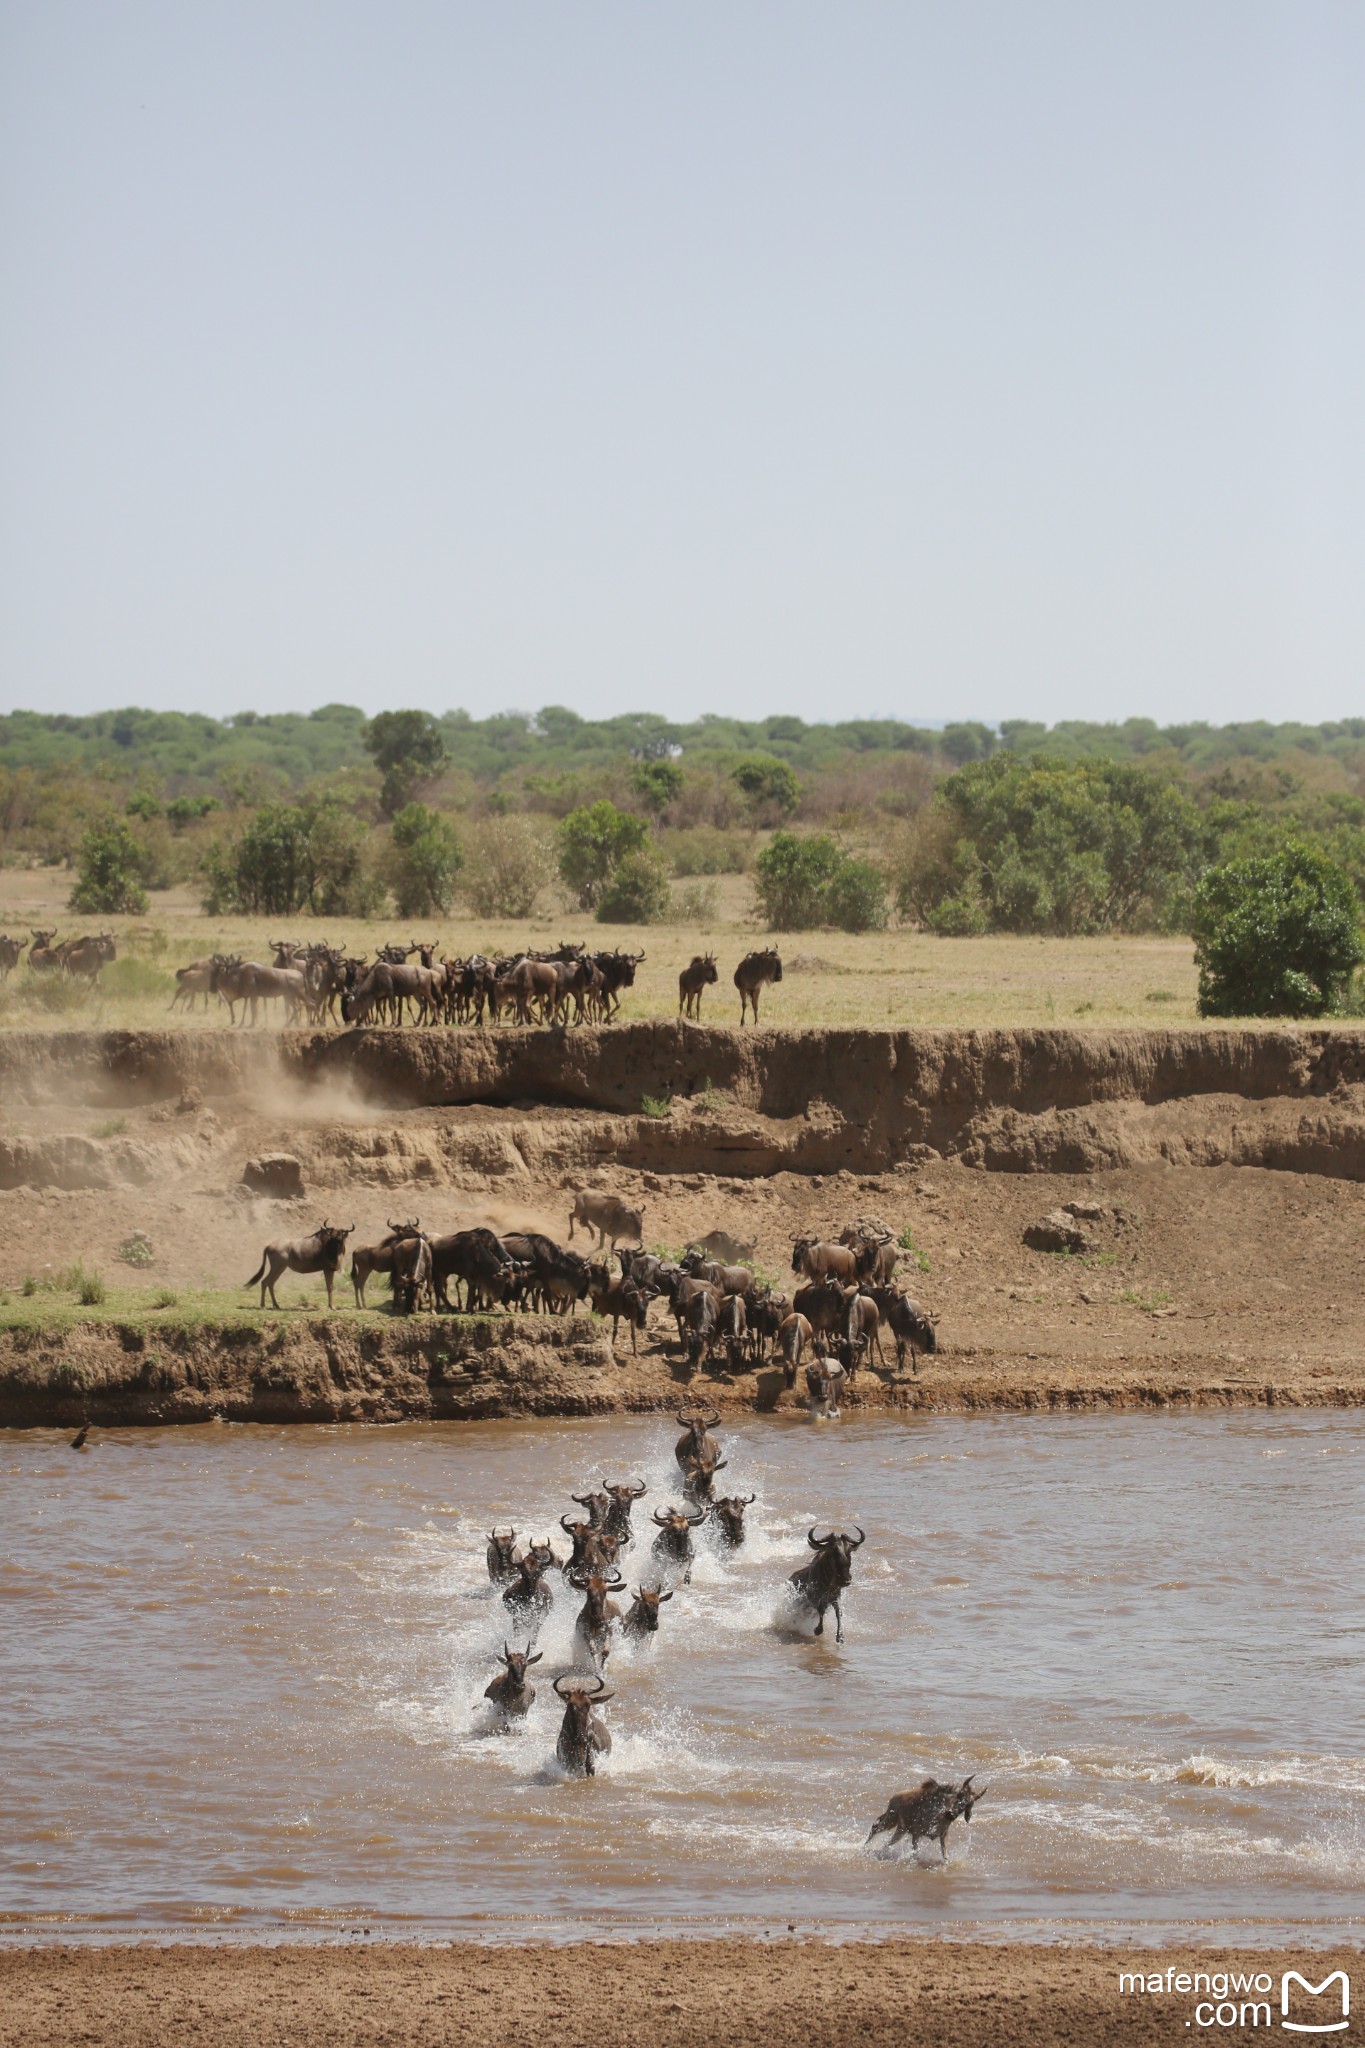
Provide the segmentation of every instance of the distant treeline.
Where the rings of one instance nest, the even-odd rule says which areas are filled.
[[[208,910],[372,916],[391,903],[403,917],[437,913],[462,900],[480,916],[524,917],[552,886],[605,922],[705,921],[716,913],[716,875],[751,873],[756,910],[771,928],[878,929],[894,915],[942,934],[1187,929],[1201,878],[1228,859],[1264,858],[1293,843],[1331,859],[1365,892],[1365,718],[1320,725],[1100,723],[959,722],[936,730],[881,720],[809,725],[795,716],[745,721],[708,716],[684,725],[643,713],[592,722],[561,708],[485,718],[330,706],[308,715],[210,717],[129,710],[79,718],[22,711],[0,717],[0,859],[78,866],[76,906],[94,913],[146,904],[146,892],[187,881]]]
[[[1165,726],[1138,717],[1121,723],[1004,721],[996,728],[971,720],[928,729],[892,720],[860,719],[814,724],[786,714],[752,722],[712,715],[682,724],[645,711],[596,721],[553,705],[534,713],[499,712],[481,720],[457,711],[435,718],[453,774],[487,787],[604,769],[613,762],[666,759],[712,764],[757,753],[785,761],[802,776],[814,777],[877,757],[918,756],[950,770],[1002,750],[1073,760],[1102,757],[1205,774],[1235,762],[1275,763],[1291,756],[1337,763],[1353,779],[1365,773],[1365,717],[1318,724],[1247,722],[1218,726],[1195,721]],[[292,790],[348,770],[372,768],[363,740],[368,718],[358,707],[332,703],[308,714],[244,712],[220,721],[201,714],[123,709],[82,716],[23,711],[0,715],[0,768],[155,776],[173,794],[239,795],[242,783],[267,779]]]

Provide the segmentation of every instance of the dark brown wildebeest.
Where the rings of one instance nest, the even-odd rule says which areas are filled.
[[[725,1497],[712,1502],[710,1509],[722,1541],[731,1548],[739,1547],[745,1541],[745,1509],[754,1503],[756,1496],[752,1495],[745,1497]]]
[[[726,1264],[706,1258],[700,1251],[688,1249],[679,1262],[682,1270],[693,1277],[706,1280],[719,1289],[722,1295],[745,1294],[752,1290],[754,1279],[753,1271],[741,1264]]]
[[[714,953],[694,957],[690,963],[679,975],[679,1015],[700,1021],[702,995],[705,987],[718,982],[718,972]]]
[[[590,1266],[589,1302],[594,1314],[612,1321],[611,1345],[614,1352],[620,1320],[625,1319],[630,1330],[632,1354],[638,1355],[637,1332],[647,1329],[648,1302],[653,1297],[622,1276],[613,1276],[605,1265],[594,1264]]]
[[[62,964],[69,975],[92,981],[98,978],[104,966],[116,958],[116,943],[112,932],[105,931],[95,936],[84,936],[70,941],[62,950]]]
[[[414,1236],[402,1238],[394,1246],[390,1280],[395,1312],[401,1315],[411,1315],[423,1306],[434,1313],[435,1305],[432,1277],[432,1259],[429,1241],[420,1233]]]
[[[615,1537],[620,1548],[628,1547],[633,1540],[631,1513],[634,1502],[646,1493],[645,1483],[616,1485],[604,1482],[605,1490],[611,1499],[605,1526],[607,1532]]]
[[[595,1710],[615,1696],[606,1691],[606,1680],[600,1676],[588,1681],[568,1674],[553,1680],[553,1688],[566,1707],[557,1742],[556,1754],[562,1767],[573,1774],[595,1776],[596,1756],[611,1753],[611,1734]]]
[[[376,1272],[392,1273],[394,1254],[399,1242],[420,1235],[420,1219],[412,1219],[409,1223],[399,1224],[389,1220],[386,1227],[386,1236],[375,1244],[353,1248],[350,1272],[357,1309],[366,1309],[365,1290],[369,1277]]]
[[[259,1005],[280,999],[285,1003],[286,1024],[293,1024],[300,1010],[309,1007],[309,994],[302,969],[273,967],[254,962],[244,962],[228,956],[214,955],[210,988],[228,1004],[232,1024],[236,1025],[236,1006],[242,1003],[244,1022],[248,1014],[253,1027],[259,1021]]]
[[[504,1650],[499,1660],[505,1667],[485,1689],[484,1697],[491,1701],[503,1721],[525,1718],[535,1698],[535,1687],[527,1682],[527,1669],[542,1660],[544,1652],[512,1651],[505,1641]]]
[[[13,938],[0,933],[0,980],[6,979],[17,963],[25,947],[29,942],[19,938]]]
[[[783,977],[781,959],[776,947],[751,952],[742,959],[735,971],[734,984],[741,996],[741,1026],[746,1022],[746,1008],[752,1007],[753,1021],[757,1024],[759,1016],[759,992],[766,983],[780,983]]]
[[[512,1259],[529,1267],[528,1290],[548,1313],[569,1312],[575,1301],[587,1297],[589,1286],[589,1262],[585,1257],[558,1245],[546,1235],[534,1231],[508,1233],[502,1240],[505,1250]]]
[[[584,1191],[575,1195],[569,1219],[569,1237],[572,1242],[577,1224],[584,1226],[590,1236],[595,1229],[599,1248],[609,1240],[613,1248],[622,1237],[639,1243],[643,1234],[643,1212],[629,1207],[620,1197],[609,1193]]]
[[[797,1372],[804,1354],[813,1341],[812,1323],[803,1314],[793,1311],[782,1321],[777,1334],[777,1350],[782,1360],[784,1384],[789,1389],[795,1386]]]
[[[775,1344],[784,1323],[791,1314],[791,1304],[787,1297],[769,1290],[754,1293],[745,1299],[746,1315],[750,1331],[751,1357],[758,1365],[764,1361],[770,1344]]]
[[[719,1446],[717,1440],[709,1434],[711,1428],[719,1425],[721,1419],[719,1413],[713,1409],[676,1411],[675,1418],[683,1432],[675,1444],[675,1459],[684,1470],[689,1462],[702,1457],[719,1458]]]
[[[728,1465],[728,1459],[707,1455],[689,1460],[685,1467],[683,1484],[685,1492],[694,1499],[709,1505],[716,1472]]]
[[[842,1592],[851,1584],[851,1555],[865,1540],[864,1532],[858,1527],[856,1540],[845,1533],[832,1533],[819,1539],[813,1526],[808,1533],[808,1543],[816,1555],[812,1562],[793,1573],[790,1581],[800,1598],[816,1611],[817,1621],[814,1634],[823,1635],[825,1611],[832,1606],[836,1616],[836,1642],[843,1643],[843,1637],[840,1601]]]
[[[821,1349],[843,1334],[848,1315],[847,1292],[837,1281],[831,1279],[818,1283],[811,1283],[797,1289],[793,1301],[793,1310],[807,1319]]]
[[[62,964],[61,950],[51,945],[56,933],[56,928],[32,928],[32,940],[28,955],[28,965],[31,970],[42,972],[58,970]]]
[[[517,1268],[496,1234],[484,1226],[431,1237],[432,1273],[436,1302],[440,1308],[459,1310],[458,1283],[464,1282],[465,1306],[468,1312],[505,1301]],[[457,1284],[455,1303],[449,1299],[448,1284],[452,1278]]]
[[[840,1402],[847,1388],[849,1375],[842,1363],[826,1358],[814,1360],[806,1369],[806,1379],[809,1398],[809,1411],[813,1418],[818,1412],[828,1416],[838,1415]]]
[[[875,1353],[878,1364],[884,1366],[885,1360],[880,1341],[881,1314],[878,1305],[870,1292],[862,1292],[856,1287],[845,1291],[845,1319],[843,1333],[851,1357],[862,1363],[864,1353]]]
[[[618,1570],[613,1568],[609,1571],[565,1572],[567,1582],[585,1595],[584,1604],[575,1619],[574,1645],[586,1653],[594,1669],[600,1674],[603,1670],[609,1651],[612,1624],[620,1620],[620,1608],[609,1594],[622,1589],[624,1581]]]
[[[907,1349],[910,1355],[913,1373],[918,1373],[918,1352],[933,1355],[937,1351],[936,1319],[928,1316],[910,1296],[888,1287],[871,1289],[873,1297],[895,1341],[898,1367],[903,1370]]]
[[[515,1547],[517,1531],[510,1527],[501,1531],[495,1526],[489,1533],[488,1546],[486,1556],[490,1581],[495,1584],[506,1584],[516,1575],[520,1554]]]
[[[968,1776],[960,1786],[941,1784],[930,1776],[917,1789],[893,1796],[882,1814],[874,1823],[867,1839],[868,1845],[880,1831],[893,1830],[887,1848],[893,1848],[909,1833],[915,1851],[921,1838],[938,1838],[942,1860],[946,1861],[946,1839],[951,1824],[959,1817],[970,1824],[974,1805],[987,1794],[989,1786],[973,1790],[973,1776]]]
[[[655,1510],[652,1517],[660,1532],[654,1540],[653,1551],[661,1560],[683,1567],[684,1583],[690,1582],[692,1563],[695,1555],[691,1532],[706,1519],[708,1509],[704,1505],[694,1516],[681,1509],[669,1509],[661,1513]]]
[[[598,1531],[607,1528],[611,1504],[609,1495],[603,1490],[591,1491],[586,1496],[569,1496],[575,1503],[585,1509],[592,1529]]]
[[[644,951],[637,955],[627,954],[619,950],[610,953],[600,952],[594,956],[594,964],[601,978],[600,1001],[603,1020],[609,1022],[614,1020],[620,1010],[620,990],[634,986],[637,966],[645,961]]]
[[[275,1290],[276,1283],[286,1270],[303,1274],[324,1274],[329,1310],[333,1305],[333,1284],[344,1255],[348,1237],[354,1232],[355,1224],[345,1228],[336,1227],[324,1220],[312,1235],[304,1239],[270,1244],[265,1247],[259,1268],[244,1285],[261,1284],[260,1308],[264,1309],[267,1290],[274,1308],[280,1309]]]
[[[657,1587],[651,1589],[642,1585],[635,1591],[632,1604],[621,1623],[623,1633],[638,1640],[657,1632],[659,1624],[659,1606],[673,1597],[672,1590],[666,1592]]]
[[[570,1556],[562,1566],[565,1577],[574,1572],[610,1570],[616,1563],[617,1541],[605,1528],[583,1520],[574,1521],[562,1516],[559,1525],[570,1538],[573,1548]]]
[[[840,1233],[837,1243],[850,1247],[869,1246],[875,1255],[865,1266],[858,1277],[882,1285],[890,1284],[898,1261],[899,1249],[894,1236],[891,1232],[875,1229],[868,1221],[846,1226]]]
[[[836,1280],[845,1287],[859,1283],[872,1273],[880,1253],[881,1243],[861,1239],[856,1245],[844,1245],[807,1236],[794,1239],[791,1268],[795,1275],[805,1274],[814,1285],[827,1280]]]
[[[719,1315],[719,1337],[725,1345],[728,1369],[732,1374],[739,1371],[747,1361],[748,1337],[748,1326],[743,1293],[734,1293],[726,1296]]]
[[[533,1542],[516,1562],[516,1574],[503,1593],[503,1600],[510,1610],[523,1614],[533,1612],[538,1618],[550,1606],[553,1596],[544,1576],[556,1561],[549,1542],[541,1544]]]

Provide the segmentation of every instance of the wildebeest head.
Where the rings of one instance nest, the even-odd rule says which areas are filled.
[[[573,1501],[587,1511],[590,1527],[594,1530],[605,1528],[610,1508],[610,1500],[606,1492],[591,1492],[584,1496],[569,1496]]]
[[[319,1226],[315,1234],[323,1259],[324,1268],[339,1266],[344,1255],[347,1240],[356,1228],[356,1224],[346,1227],[333,1226],[325,1219]]]
[[[616,1485],[603,1481],[604,1489],[612,1504],[609,1513],[610,1520],[623,1519],[628,1522],[633,1502],[643,1496],[647,1489],[645,1483]]]
[[[633,1605],[627,1619],[632,1630],[644,1633],[655,1633],[659,1628],[659,1606],[673,1597],[672,1590],[665,1592],[659,1587],[649,1588],[642,1585],[636,1589]]]
[[[722,1540],[732,1546],[737,1546],[745,1540],[745,1510],[757,1497],[752,1495],[745,1497],[724,1497],[711,1503],[711,1512],[717,1523]]]
[[[592,1733],[591,1723],[594,1710],[615,1696],[606,1691],[606,1679],[600,1677],[590,1680],[572,1674],[562,1675],[553,1680],[553,1689],[564,1704],[566,1711],[560,1738],[561,1758],[567,1751],[577,1760],[591,1747]]]
[[[680,1541],[685,1538],[689,1529],[698,1526],[706,1517],[708,1510],[704,1507],[691,1516],[685,1510],[671,1508],[664,1511],[653,1511],[652,1518],[662,1531]]]
[[[720,1424],[720,1414],[712,1409],[676,1412],[675,1419],[691,1439],[692,1455],[701,1455],[708,1450],[714,1450],[714,1443],[709,1443],[707,1433],[710,1428]],[[683,1448],[680,1444],[678,1456],[684,1455]]]
[[[509,1687],[519,1691],[525,1685],[527,1669],[542,1660],[544,1652],[513,1651],[506,1643],[499,1660],[506,1668],[506,1677]]]
[[[833,1572],[837,1584],[843,1589],[851,1584],[851,1555],[865,1540],[864,1532],[858,1527],[856,1540],[845,1533],[832,1532],[824,1537],[818,1537],[813,1526],[808,1533],[808,1543]]]
[[[509,1576],[516,1570],[518,1559],[513,1555],[517,1531],[510,1527],[501,1531],[495,1527],[488,1534],[488,1558],[490,1573],[495,1572],[500,1576]]]
[[[954,1819],[960,1817],[970,1823],[974,1804],[986,1796],[990,1786],[973,1789],[973,1774],[967,1777],[953,1792],[952,1813]]]

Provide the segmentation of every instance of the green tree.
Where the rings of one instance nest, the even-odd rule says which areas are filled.
[[[420,710],[382,711],[364,727],[363,744],[383,776],[380,801],[385,816],[392,817],[409,802],[418,786],[435,778],[445,766],[448,757],[445,741],[436,719]]]
[[[1365,960],[1360,902],[1346,872],[1328,857],[1305,844],[1292,842],[1273,855],[1234,860],[1208,871],[1195,889],[1192,925],[1199,971],[1198,1006],[1201,1014],[1215,1016],[1321,1016],[1340,1004],[1354,970]]]
[[[681,795],[684,783],[683,771],[675,762],[665,759],[652,759],[637,763],[632,776],[632,786],[647,808],[656,816]]]
[[[68,901],[71,909],[84,914],[141,914],[147,910],[149,901],[143,878],[145,867],[144,849],[128,825],[121,819],[110,818],[95,822],[82,837],[77,854],[78,878]]]
[[[654,849],[648,846],[626,855],[613,868],[596,906],[595,916],[600,923],[647,924],[662,922],[668,917],[671,904],[671,889],[666,866]]]
[[[562,820],[558,828],[558,863],[561,877],[583,910],[594,910],[603,895],[615,869],[629,855],[639,852],[646,844],[649,830],[643,820],[631,813],[619,811],[608,799],[601,799],[592,805],[578,808]]]
[[[872,864],[847,855],[829,835],[802,836],[777,831],[756,862],[757,898],[769,928],[792,931],[828,924],[855,931],[883,928],[887,922],[888,908],[884,880]]]
[[[387,877],[398,913],[407,919],[450,911],[456,878],[464,864],[463,850],[452,824],[440,813],[416,801],[402,808],[393,819],[391,844],[386,865]]]
[[[306,908],[318,915],[371,915],[379,908],[385,892],[373,868],[366,860],[366,833],[360,821],[333,802],[295,806],[268,806],[261,810],[235,842],[215,842],[204,857],[203,907],[210,916],[235,911],[251,915],[284,916]]]
[[[532,913],[539,891],[551,879],[555,865],[550,844],[531,819],[519,815],[505,816],[496,814],[480,822],[472,831],[468,860],[461,879],[461,889],[478,917],[523,919]]]
[[[801,785],[795,772],[787,762],[772,757],[754,756],[740,761],[731,771],[732,779],[746,798],[756,821],[761,824],[775,824],[790,816],[800,800]]]

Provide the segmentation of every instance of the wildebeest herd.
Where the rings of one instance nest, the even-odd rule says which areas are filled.
[[[271,940],[269,963],[250,961],[237,954],[217,953],[178,968],[171,1008],[216,1000],[227,1006],[232,1024],[260,1021],[264,1004],[281,1002],[286,1025],[324,1023],[443,1026],[609,1024],[619,1015],[622,991],[633,986],[644,952],[591,951],[579,941],[507,956],[438,957],[438,941],[382,945],[375,958],[348,954],[345,945]],[[747,953],[732,977],[741,1000],[741,1025],[750,1011],[757,1022],[761,988],[782,979],[782,963],[776,947]],[[696,956],[679,977],[679,1016],[700,1020],[703,989],[719,979],[714,955]]]
[[[74,936],[56,944],[57,928],[32,928],[28,939],[0,934],[0,981],[6,980],[27,949],[27,966],[31,972],[41,975],[66,975],[75,980],[96,982],[104,966],[116,958],[116,942],[112,932],[105,931],[92,935]]]
[[[873,1362],[885,1369],[884,1329],[894,1343],[897,1372],[937,1350],[936,1321],[894,1278],[899,1249],[892,1234],[872,1218],[858,1218],[831,1240],[808,1235],[793,1239],[791,1269],[799,1284],[790,1296],[765,1282],[734,1253],[746,1250],[721,1230],[673,1257],[643,1250],[643,1213],[611,1193],[585,1191],[574,1197],[569,1220],[570,1241],[581,1227],[595,1248],[595,1258],[534,1230],[497,1233],[483,1225],[442,1234],[425,1231],[419,1218],[389,1222],[381,1239],[352,1247],[350,1275],[357,1309],[367,1307],[366,1286],[375,1274],[387,1275],[396,1313],[526,1311],[568,1315],[581,1300],[612,1325],[612,1348],[624,1321],[634,1355],[654,1302],[665,1302],[687,1371],[744,1373],[778,1360],[789,1390],[803,1369],[811,1403],[826,1411],[836,1410],[860,1368]],[[247,1286],[261,1285],[260,1306],[279,1305],[275,1285],[286,1271],[323,1275],[330,1309],[334,1304],[334,1282],[356,1228],[323,1222],[308,1238],[269,1244]]]
[[[714,1475],[729,1464],[712,1432],[720,1420],[714,1411],[690,1409],[676,1415],[682,1432],[675,1446],[682,1500],[654,1509],[650,1563],[633,1589],[623,1564],[636,1542],[632,1513],[648,1492],[644,1481],[604,1482],[569,1497],[580,1513],[559,1518],[570,1549],[559,1558],[550,1537],[520,1543],[516,1526],[495,1526],[487,1533],[486,1566],[507,1613],[497,1671],[483,1691],[496,1727],[504,1732],[527,1720],[537,1693],[530,1674],[546,1654],[536,1646],[560,1585],[583,1597],[574,1619],[570,1668],[555,1675],[552,1686],[563,1707],[555,1748],[560,1767],[570,1775],[594,1777],[599,1759],[611,1753],[612,1734],[600,1711],[618,1695],[608,1688],[607,1665],[617,1639],[647,1645],[661,1630],[661,1610],[691,1578],[697,1533],[707,1523],[721,1552],[735,1552],[746,1542],[745,1515],[756,1494],[714,1497]],[[836,1643],[844,1642],[841,1598],[852,1582],[854,1555],[866,1539],[861,1526],[851,1532],[812,1526],[806,1535],[811,1557],[788,1575],[785,1603],[790,1621],[814,1618],[814,1635],[823,1636],[827,1612],[834,1612]],[[916,1790],[894,1796],[867,1838],[891,1829],[891,1847],[909,1835],[915,1849],[921,1838],[937,1838],[944,1859],[948,1829],[956,1818],[968,1819],[982,1794],[969,1777],[957,1786],[928,1779]]]

